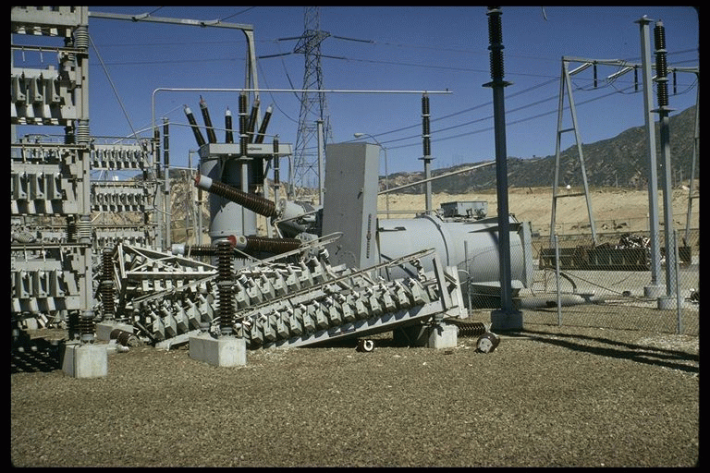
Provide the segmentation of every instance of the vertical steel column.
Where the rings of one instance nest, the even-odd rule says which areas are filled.
[[[169,135],[169,122],[167,118],[163,118],[163,144],[164,166],[164,188],[163,186],[164,204],[165,232],[165,249],[170,248],[171,244],[172,231],[171,214],[170,181]]]
[[[77,50],[75,57],[76,77],[77,82],[75,95],[76,101],[77,119],[75,123],[74,138],[81,147],[79,151],[81,164],[80,174],[78,178],[81,183],[79,200],[78,219],[76,223],[77,240],[81,247],[79,260],[82,268],[77,268],[81,274],[81,312],[79,327],[81,341],[94,343],[95,315],[93,309],[94,301],[93,292],[92,259],[91,190],[91,181],[90,176],[91,164],[89,147],[90,143],[89,118],[89,55],[88,8],[82,8],[82,15],[81,24],[77,26],[73,33],[74,45]]]
[[[688,245],[690,230],[692,210],[692,201],[695,197],[695,175],[696,163],[699,151],[699,86],[698,86],[696,102],[695,125],[694,130],[693,149],[693,153],[691,167],[691,172],[689,184],[689,191],[688,204],[686,218],[686,225],[684,237],[684,243]],[[699,73],[698,75],[698,84],[699,82]]]
[[[428,95],[425,93],[422,98],[422,105],[423,147],[423,157],[421,158],[424,162],[425,188],[425,208],[427,216],[432,214],[432,202],[431,179],[430,181],[431,173],[430,165],[432,158],[431,159],[430,132],[430,112]]]
[[[324,139],[323,128],[323,119],[316,120],[317,130],[318,175],[319,203],[322,207],[324,203],[324,191],[325,193],[324,185],[325,179],[324,154],[323,143]]]
[[[671,167],[670,153],[669,113],[672,109],[668,107],[667,72],[665,38],[665,31],[662,21],[657,21],[654,28],[654,38],[656,54],[656,74],[658,107],[655,111],[659,114],[661,152],[664,222],[666,273],[666,296],[670,299],[673,294],[673,286],[675,266],[674,249],[672,245],[674,225],[673,221]]]
[[[498,222],[498,230],[500,261],[501,308],[504,313],[512,312],[513,308],[512,303],[509,220],[506,143],[505,126],[504,88],[511,84],[503,80],[504,75],[502,35],[501,12],[498,7],[489,7],[488,12],[490,63],[492,81],[483,85],[492,88],[493,92],[496,162]]]
[[[658,209],[658,196],[656,150],[655,127],[651,116],[652,100],[652,83],[649,26],[651,20],[644,16],[636,22],[640,25],[643,82],[644,114],[647,135],[648,157],[648,188],[649,210],[649,225],[651,252],[651,280],[649,285],[644,288],[645,297],[659,297],[661,289],[658,284],[658,275],[660,271],[660,263]]]

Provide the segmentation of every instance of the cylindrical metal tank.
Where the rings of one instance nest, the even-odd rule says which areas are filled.
[[[470,284],[498,282],[500,277],[500,262],[497,232],[498,222],[496,217],[474,220],[455,221],[444,220],[434,215],[422,215],[412,219],[392,219],[380,220],[378,227],[378,245],[380,262],[386,262],[422,250],[432,248],[437,252],[443,266],[456,266],[459,271],[459,277],[462,282],[466,281]],[[532,257],[528,223],[519,222],[511,215],[510,220],[511,279],[521,281],[526,287],[530,284],[532,276]],[[390,268],[387,278],[402,278],[414,275],[415,267],[410,266]],[[431,259],[426,259],[423,263],[423,270],[431,272]]]
[[[257,214],[228,199],[211,193],[209,196],[210,214],[211,221],[209,234],[212,241],[232,235],[256,235],[257,223]],[[215,181],[219,181],[243,191],[242,182],[247,182],[246,164],[237,159],[217,156],[210,156],[200,160],[200,174],[208,177]]]

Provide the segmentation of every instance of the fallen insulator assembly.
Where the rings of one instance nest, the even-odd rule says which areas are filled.
[[[131,332],[119,329],[115,329],[111,331],[109,336],[111,340],[115,340],[119,343],[124,346],[137,346],[141,344],[139,338]]]
[[[247,193],[221,182],[213,180],[207,176],[198,174],[195,179],[195,186],[211,193],[227,199],[257,213],[266,217],[277,217],[276,206],[274,202],[254,194]]]
[[[478,339],[477,344],[477,350],[483,353],[489,353],[493,352],[500,342],[500,337],[492,332],[487,332]]]

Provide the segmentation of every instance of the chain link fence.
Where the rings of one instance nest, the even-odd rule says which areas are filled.
[[[672,232],[670,240],[671,256],[667,259],[663,231],[658,237],[656,252],[653,251],[649,232],[600,234],[595,244],[590,235],[557,235],[536,238],[533,243],[535,258],[535,274],[533,284],[519,292],[516,302],[523,315],[526,324],[548,324],[634,330],[699,336],[699,229]]]

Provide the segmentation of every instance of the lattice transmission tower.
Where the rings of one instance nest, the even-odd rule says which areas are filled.
[[[322,122],[323,138],[323,150],[326,143],[333,140],[327,109],[327,102],[323,87],[323,74],[321,66],[321,43],[331,34],[320,30],[319,7],[304,7],[304,32],[294,49],[295,53],[304,54],[305,64],[298,127],[293,164],[289,170],[289,196],[294,196],[296,188],[317,187],[320,178],[318,170],[318,121]]]

